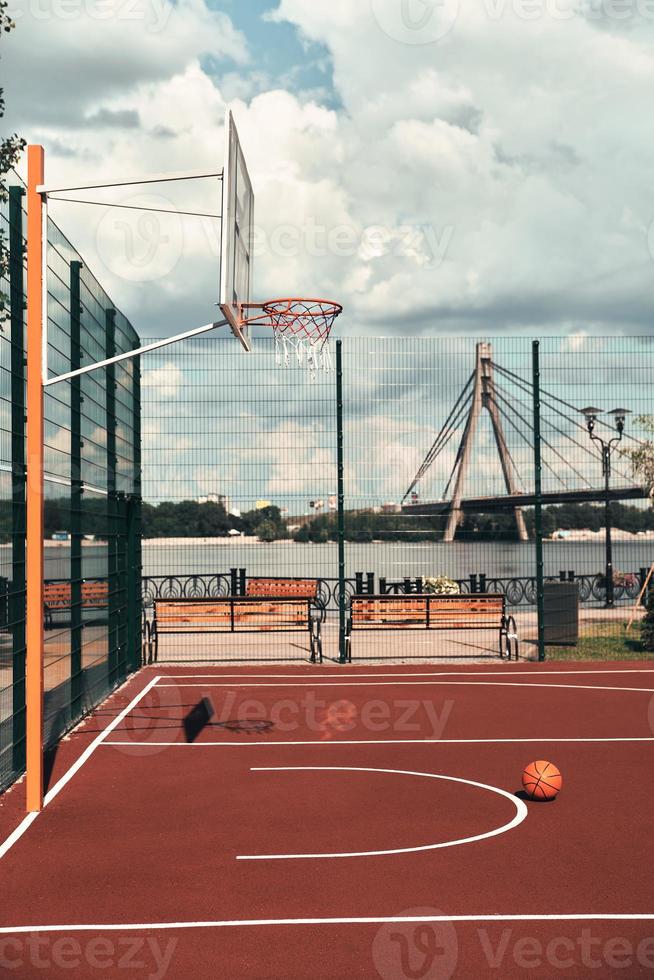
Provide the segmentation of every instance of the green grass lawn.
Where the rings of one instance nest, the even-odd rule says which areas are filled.
[[[576,646],[546,646],[546,659],[554,661],[568,661],[581,660],[590,661],[635,660],[654,660],[654,652],[644,650],[640,638],[639,625],[634,625],[628,634],[624,624],[606,624],[598,623],[583,632]]]

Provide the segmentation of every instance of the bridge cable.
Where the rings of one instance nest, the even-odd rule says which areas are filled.
[[[446,447],[455,433],[462,420],[468,412],[473,396],[471,392],[468,397],[459,410],[455,419],[453,419],[449,425],[447,430],[442,436],[439,446],[433,446],[428,457],[423,462],[413,482],[402,499],[405,500],[419,481],[428,471],[438,457]]]
[[[515,383],[527,386],[528,393],[533,393],[533,384],[517,375],[493,361],[491,361],[492,366],[500,373],[511,378]],[[547,391],[541,388],[541,402],[545,398],[555,401],[574,411],[576,415],[580,411],[577,407]],[[577,427],[586,432],[586,426],[575,418],[571,418],[563,413],[559,411],[558,414],[570,421]],[[642,447],[643,441],[625,432],[622,438],[636,443]],[[599,418],[598,423],[608,427],[608,425]],[[556,411],[553,406],[549,406],[552,410]]]
[[[472,398],[472,393],[467,394],[475,376],[474,371],[468,379],[451,411],[419,468],[411,484],[402,498],[402,503],[408,497],[419,481],[423,477],[442,450],[449,441],[458,423],[458,417],[461,413],[460,405],[465,398],[466,405]],[[457,415],[457,421],[453,427],[451,423]]]
[[[465,434],[465,428],[458,445],[454,463],[445,489],[442,495],[443,499],[446,497],[447,491],[451,483],[462,456]],[[473,400],[473,393],[471,393],[465,404],[463,411],[459,413],[457,424],[460,423],[465,415],[469,415],[469,410]],[[456,429],[454,426],[450,435],[453,436]],[[467,418],[466,420],[466,429],[467,427]]]
[[[571,435],[558,427],[549,418],[545,417],[540,421],[544,422],[569,441],[596,460],[598,459],[598,455],[591,445],[579,442]],[[544,406],[575,426],[586,432],[586,427],[581,423],[577,423],[575,419],[571,419],[555,407],[548,404],[545,396],[541,392],[541,401]],[[502,386],[498,385],[498,391],[503,391],[525,409],[529,410],[530,406],[525,403]],[[627,481],[630,479],[629,475],[614,465],[614,472]],[[590,489],[595,489],[584,476],[583,480]]]
[[[541,433],[541,442],[556,456],[566,465],[583,481],[585,481],[585,479],[582,474],[577,471],[573,465],[553,446],[549,442]],[[520,413],[518,413],[512,405],[507,402],[507,404],[524,423],[528,425],[528,423]],[[555,474],[566,490],[571,490],[570,486],[557,474]],[[590,484],[586,482],[589,489],[593,489]],[[506,402],[501,395],[499,397]]]
[[[503,411],[499,404],[496,403],[498,410],[505,421],[522,437],[529,447],[533,450],[534,447],[533,442],[524,435],[515,423],[512,418]],[[569,490],[568,486],[560,476],[545,459],[542,459],[542,464],[545,469],[549,470],[558,482],[563,486],[565,490]],[[516,414],[523,422],[524,420],[520,414],[516,412]]]

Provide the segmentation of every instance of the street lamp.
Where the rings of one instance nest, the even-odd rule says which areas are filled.
[[[614,604],[614,584],[612,554],[610,481],[611,469],[611,456],[616,446],[622,439],[626,418],[630,411],[623,408],[616,408],[608,413],[614,422],[618,435],[606,440],[594,433],[598,415],[603,414],[602,410],[594,407],[588,407],[580,411],[586,417],[586,424],[591,440],[599,444],[602,462],[602,470],[605,482],[605,545],[606,553],[605,562],[606,608],[612,608]]]

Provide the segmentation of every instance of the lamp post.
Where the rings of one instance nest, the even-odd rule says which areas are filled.
[[[603,414],[602,410],[594,407],[588,407],[581,410],[586,419],[586,424],[591,440],[599,445],[602,462],[602,471],[605,483],[605,562],[606,608],[612,608],[614,604],[614,582],[612,553],[611,520],[610,480],[611,470],[611,456],[616,446],[622,439],[625,426],[626,416],[631,413],[627,409],[619,408],[612,410],[608,414],[613,420],[618,434],[606,440],[595,433],[595,428],[598,415]]]

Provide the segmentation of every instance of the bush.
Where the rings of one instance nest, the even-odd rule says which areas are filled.
[[[456,595],[460,593],[459,585],[454,581],[443,575],[436,577],[427,577],[423,578],[423,588],[425,593],[441,595]]]

